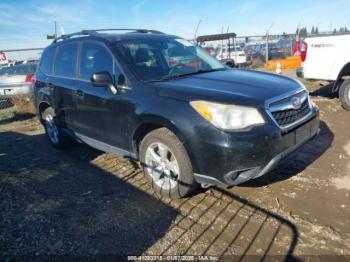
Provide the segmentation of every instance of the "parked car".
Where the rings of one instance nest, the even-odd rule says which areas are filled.
[[[289,155],[317,135],[319,128],[319,109],[311,100],[304,86],[299,82],[284,76],[248,70],[229,69],[200,48],[179,37],[148,30],[138,30],[125,33],[105,34],[97,30],[79,32],[58,38],[45,49],[36,73],[35,89],[35,100],[38,116],[45,128],[49,142],[56,148],[68,148],[72,138],[101,150],[140,161],[145,175],[155,190],[164,196],[176,198],[186,196],[199,184],[205,187],[212,185],[233,186],[264,175],[270,171]],[[192,57],[196,63],[184,64],[181,59],[176,65],[168,63],[172,48],[177,48],[176,57]]]
[[[32,64],[28,63],[28,64],[19,65],[3,68],[1,69],[0,74],[0,98],[11,98],[19,96],[25,96],[29,99],[32,95],[32,79],[34,72],[35,74],[37,64],[32,63]]]
[[[332,92],[338,94],[343,107],[350,112],[350,38],[350,34],[347,35],[322,36],[318,37],[309,37],[304,40],[301,46],[301,50],[302,68],[297,70],[297,75],[306,79],[316,79],[325,80],[333,82]]]
[[[247,58],[245,53],[240,46],[232,47],[230,48],[226,46],[227,47],[222,47],[218,49],[216,57],[217,59],[226,63],[227,65],[229,61],[232,61],[234,67],[235,66],[242,65],[246,63],[247,63]]]

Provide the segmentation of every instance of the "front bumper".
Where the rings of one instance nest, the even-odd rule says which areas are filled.
[[[233,134],[225,143],[206,145],[205,153],[202,151],[199,162],[195,165],[200,172],[195,171],[194,176],[197,182],[203,185],[221,185],[230,186],[237,185],[264,175],[273,170],[280,162],[284,160],[303,145],[315,137],[319,131],[319,113],[317,110],[310,119],[284,134],[278,129],[271,126],[266,127],[255,134],[251,134],[238,138]]]

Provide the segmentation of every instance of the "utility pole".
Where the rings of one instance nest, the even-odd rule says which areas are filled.
[[[55,38],[57,38],[57,24],[55,20],[54,22],[55,34]]]
[[[268,55],[269,51],[268,48],[268,44],[269,32],[274,24],[273,22],[266,32],[266,50],[265,54],[266,53],[265,55],[266,63],[268,62]]]
[[[199,20],[199,21],[196,28],[194,35],[194,39],[196,43],[197,34],[198,28],[199,30],[199,26],[201,22],[201,20]]]
[[[231,46],[230,48],[231,45],[230,38],[228,38],[228,57],[230,60],[231,56]],[[227,35],[229,31],[229,25],[227,28]]]
[[[55,40],[57,37],[57,24],[55,20],[54,23],[54,34],[47,34],[46,39],[49,40]]]
[[[221,29],[221,34],[225,33],[224,32],[223,25]],[[224,41],[222,38],[221,44],[221,48],[223,48],[223,42],[224,44],[223,40]]]

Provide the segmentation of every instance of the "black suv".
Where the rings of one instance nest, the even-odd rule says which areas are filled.
[[[131,30],[120,33],[108,33],[101,30],[89,30],[60,37],[44,50],[35,78],[35,101],[39,118],[44,125],[50,142],[56,148],[68,147],[74,139],[104,151],[139,160],[147,177],[157,192],[170,197],[183,197],[200,184],[204,187],[215,185],[233,186],[266,174],[293,151],[318,134],[319,126],[319,109],[310,99],[307,91],[301,83],[290,78],[268,73],[227,68],[200,48],[181,38],[150,30]]]

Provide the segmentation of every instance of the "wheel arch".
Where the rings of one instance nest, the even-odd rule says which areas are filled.
[[[47,108],[51,107],[50,103],[49,102],[44,100],[45,101],[41,101],[38,105],[37,110],[39,119],[42,123],[42,114]]]
[[[152,116],[148,116],[142,121],[138,124],[134,130],[132,137],[132,150],[138,157],[139,149],[139,145],[143,138],[149,133],[157,129],[162,128],[166,128],[168,129],[176,135],[181,142],[184,142],[185,140],[183,135],[180,131],[176,126],[176,125],[169,120],[161,117]]]
[[[332,90],[333,93],[335,93],[339,91],[341,84],[343,80],[343,77],[348,76],[350,76],[350,62],[347,62],[340,71],[336,80],[333,85]]]

